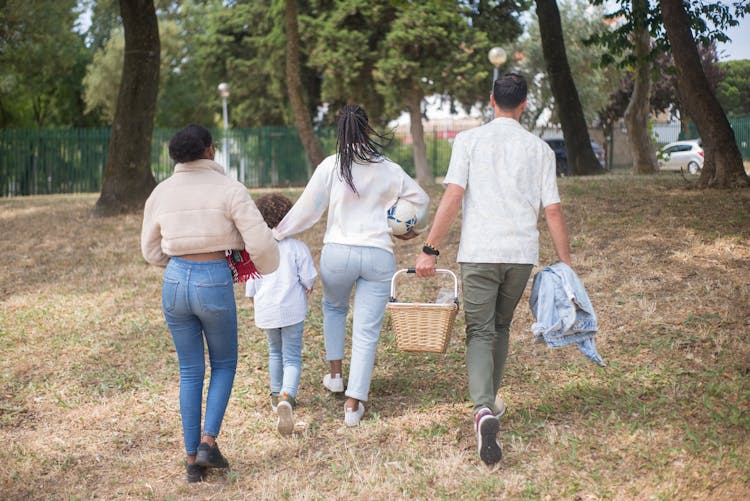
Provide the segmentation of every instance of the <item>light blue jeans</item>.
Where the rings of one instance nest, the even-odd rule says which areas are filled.
[[[208,347],[211,375],[207,396],[203,435],[218,436],[233,384],[238,359],[237,318],[232,274],[225,260],[194,262],[172,257],[164,273],[162,292],[162,308],[177,351],[180,375],[180,406],[186,455],[195,455],[201,438],[201,427],[202,396],[205,371],[204,337]]]
[[[280,394],[284,392],[291,397],[296,397],[298,389],[302,365],[303,331],[304,321],[293,325],[270,329],[265,329],[269,346],[269,364],[270,388],[271,392]]]
[[[373,367],[385,309],[390,293],[390,281],[395,271],[395,258],[392,253],[379,248],[333,244],[325,244],[322,250],[320,261],[320,274],[323,287],[323,301],[324,335],[327,360],[344,360],[346,322],[351,292],[355,285],[351,357],[346,396],[367,402]]]

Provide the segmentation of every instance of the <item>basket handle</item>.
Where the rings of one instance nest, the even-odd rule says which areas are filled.
[[[389,301],[392,302],[396,302],[395,289],[396,277],[402,273],[415,274],[417,269],[413,268],[407,268],[405,269],[401,269],[396,271],[392,277],[391,282],[390,298]],[[456,276],[454,272],[448,269],[436,269],[434,272],[442,274],[449,275],[453,278],[454,292],[454,302],[458,305],[458,281]]]

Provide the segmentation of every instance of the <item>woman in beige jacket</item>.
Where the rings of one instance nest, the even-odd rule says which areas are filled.
[[[145,205],[141,239],[142,254],[148,263],[165,267],[162,291],[162,308],[177,351],[180,373],[180,407],[187,458],[187,482],[196,482],[204,479],[207,467],[227,468],[228,463],[219,450],[216,441],[231,391],[238,359],[237,320],[232,273],[225,258],[225,250],[247,250],[260,273],[271,273],[277,268],[279,259],[277,243],[244,186],[225,175],[223,167],[213,161],[215,152],[210,132],[199,125],[190,125],[176,133],[169,143],[170,156],[176,163],[173,175],[155,188]],[[208,348],[211,374],[205,407],[205,418],[201,432],[202,395],[205,372],[204,338]]]

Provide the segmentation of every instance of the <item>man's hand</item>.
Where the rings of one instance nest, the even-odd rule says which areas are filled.
[[[450,183],[447,186],[439,204],[431,229],[425,243],[427,245],[436,251],[446,235],[450,226],[461,208],[463,198],[464,190],[461,186]],[[417,276],[421,277],[434,276],[435,272],[437,256],[421,252],[416,259],[415,269]]]
[[[422,251],[418,256],[415,265],[416,272],[417,276],[422,277],[432,276],[435,275],[436,261],[437,261],[436,256],[427,254]]]

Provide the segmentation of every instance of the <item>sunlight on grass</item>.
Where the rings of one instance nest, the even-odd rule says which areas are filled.
[[[320,383],[326,370],[319,280],[310,299],[295,434],[290,438],[278,437],[268,398],[267,349],[264,333],[254,326],[252,309],[237,286],[240,355],[235,385],[219,440],[233,467],[228,473],[212,472],[204,485],[185,485],[176,355],[160,309],[160,270],[144,264],[139,249],[140,214],[98,220],[90,215],[96,194],[1,199],[3,270],[0,283],[0,425],[6,447],[0,450],[2,499],[491,499],[744,499],[750,497],[750,351],[747,335],[750,319],[750,226],[750,192],[691,191],[678,176],[639,176],[618,172],[590,178],[561,178],[560,189],[573,244],[573,260],[596,309],[600,326],[596,344],[609,365],[599,369],[572,347],[552,349],[533,342],[527,288],[512,324],[511,351],[501,393],[509,408],[500,423],[504,460],[492,469],[479,462],[466,380],[463,313],[459,313],[446,355],[400,352],[388,318],[384,322],[367,411],[360,427],[350,430],[343,425],[343,397],[329,394]],[[403,281],[403,298],[433,298],[437,285],[416,279]],[[419,245],[399,241],[394,245],[399,267],[412,266]],[[454,224],[440,264],[455,271],[458,229]],[[301,236],[318,259],[324,227],[322,222]],[[541,221],[540,267],[554,262],[554,251]],[[443,188],[431,188],[434,211]],[[296,199],[299,188],[283,191]]]

